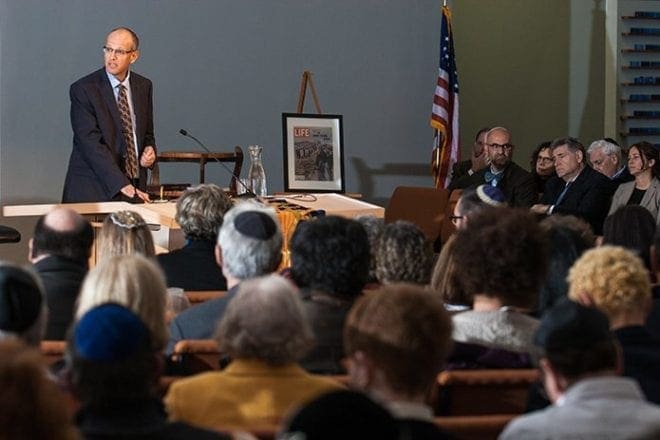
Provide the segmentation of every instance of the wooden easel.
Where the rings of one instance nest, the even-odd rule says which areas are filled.
[[[316,110],[318,114],[323,114],[321,110],[320,105],[313,81],[312,76],[312,72],[305,70],[302,75],[299,94],[297,109],[297,113],[303,113],[305,98],[308,84],[311,90]]]

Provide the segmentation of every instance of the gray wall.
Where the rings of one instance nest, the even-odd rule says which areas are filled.
[[[283,190],[281,113],[295,111],[301,72],[311,69],[324,113],[344,114],[344,148],[347,191],[362,193],[366,200],[384,204],[397,184],[431,186],[429,171],[431,132],[428,123],[437,66],[440,10],[440,0],[158,0],[57,0],[0,0],[0,201],[1,205],[59,201],[71,145],[68,92],[69,83],[102,65],[101,47],[108,29],[122,24],[133,28],[140,34],[142,55],[133,68],[154,80],[156,137],[160,150],[195,149],[194,144],[176,133],[184,127],[215,149],[228,150],[234,145],[261,144],[270,192]],[[461,135],[467,145],[479,125],[506,124],[514,130],[518,162],[526,166],[529,148],[541,139],[567,134],[592,136],[602,130],[602,115],[590,115],[597,106],[582,106],[572,90],[597,90],[601,85],[587,74],[571,78],[572,63],[589,66],[600,61],[571,55],[586,37],[573,31],[591,29],[593,3],[582,0],[455,0],[454,25],[461,85]],[[195,167],[166,165],[161,172],[163,181],[196,181]],[[22,259],[24,244],[0,246],[0,258]],[[33,219],[2,218],[2,223],[15,226],[29,236]],[[212,165],[207,166],[208,180],[226,185],[228,178]],[[310,96],[305,110],[314,111]]]

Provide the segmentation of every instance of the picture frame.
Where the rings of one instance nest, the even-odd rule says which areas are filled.
[[[342,115],[324,115],[293,113],[282,113],[283,146],[284,186],[285,192],[332,192],[345,193]]]

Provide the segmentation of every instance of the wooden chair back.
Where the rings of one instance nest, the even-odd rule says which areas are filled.
[[[518,415],[512,414],[499,414],[495,415],[469,416],[435,417],[434,423],[444,431],[450,434],[457,440],[496,440],[507,424]]]
[[[502,414],[520,414],[524,412],[530,387],[534,383],[539,380],[540,376],[538,369],[494,369],[490,370],[460,370],[444,371],[438,375],[437,383],[438,387],[434,405],[436,414],[442,416],[468,416]]]
[[[211,339],[206,339],[194,340],[182,340],[177,342],[174,347],[172,355],[172,361],[180,365],[180,369],[188,374],[194,374],[207,371],[220,369],[221,360],[223,356],[216,341]]]
[[[456,228],[451,220],[451,216],[453,215],[454,209],[462,193],[462,190],[458,189],[452,191],[449,196],[445,211],[441,228],[441,233],[440,235],[442,243],[446,243],[449,238],[456,230]]]
[[[229,191],[233,196],[237,194],[238,185],[236,176],[240,176],[244,158],[243,152],[239,145],[235,147],[233,152],[213,152],[211,153],[199,151],[158,151],[157,160],[152,168],[150,176],[149,187],[150,192],[155,193],[159,190],[160,186],[168,187],[170,185],[174,192],[182,192],[182,186],[186,186],[185,184],[165,184],[160,182],[160,176],[159,163],[169,162],[188,163],[199,163],[199,183],[205,183],[205,164],[218,162],[225,163],[234,163],[233,170],[229,168],[233,174],[230,178]],[[165,194],[169,197],[176,196],[176,194]]]
[[[215,290],[211,291],[185,291],[184,294],[188,299],[191,305],[202,303],[206,301],[218,298],[224,297],[227,293],[227,291],[221,290]]]
[[[449,196],[449,191],[441,188],[427,187],[416,187],[398,186],[394,191],[385,212],[384,220],[386,224],[399,220],[405,220],[413,223],[418,226],[431,243],[435,243],[440,236],[441,228],[444,217]]]

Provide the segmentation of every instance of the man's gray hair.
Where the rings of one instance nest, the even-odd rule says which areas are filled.
[[[598,149],[602,149],[603,153],[607,155],[616,155],[618,159],[619,163],[621,163],[622,157],[622,152],[621,147],[617,145],[607,141],[603,139],[597,140],[591,143],[587,150],[588,154]]]
[[[271,365],[280,365],[295,362],[302,358],[313,344],[314,339],[312,330],[306,316],[300,297],[290,282],[278,275],[271,275],[242,282],[236,295],[229,304],[219,324],[216,334],[221,350],[234,358],[242,359],[260,359]]]
[[[257,202],[246,201],[238,204],[232,208],[226,213],[219,233],[217,242],[222,251],[223,268],[232,276],[242,280],[268,274],[276,270],[281,260],[281,255],[283,239],[279,222],[273,209]],[[242,234],[236,227],[235,220],[238,215],[249,211],[253,211],[265,214],[271,218],[275,225],[275,231],[272,236],[264,240]]]

